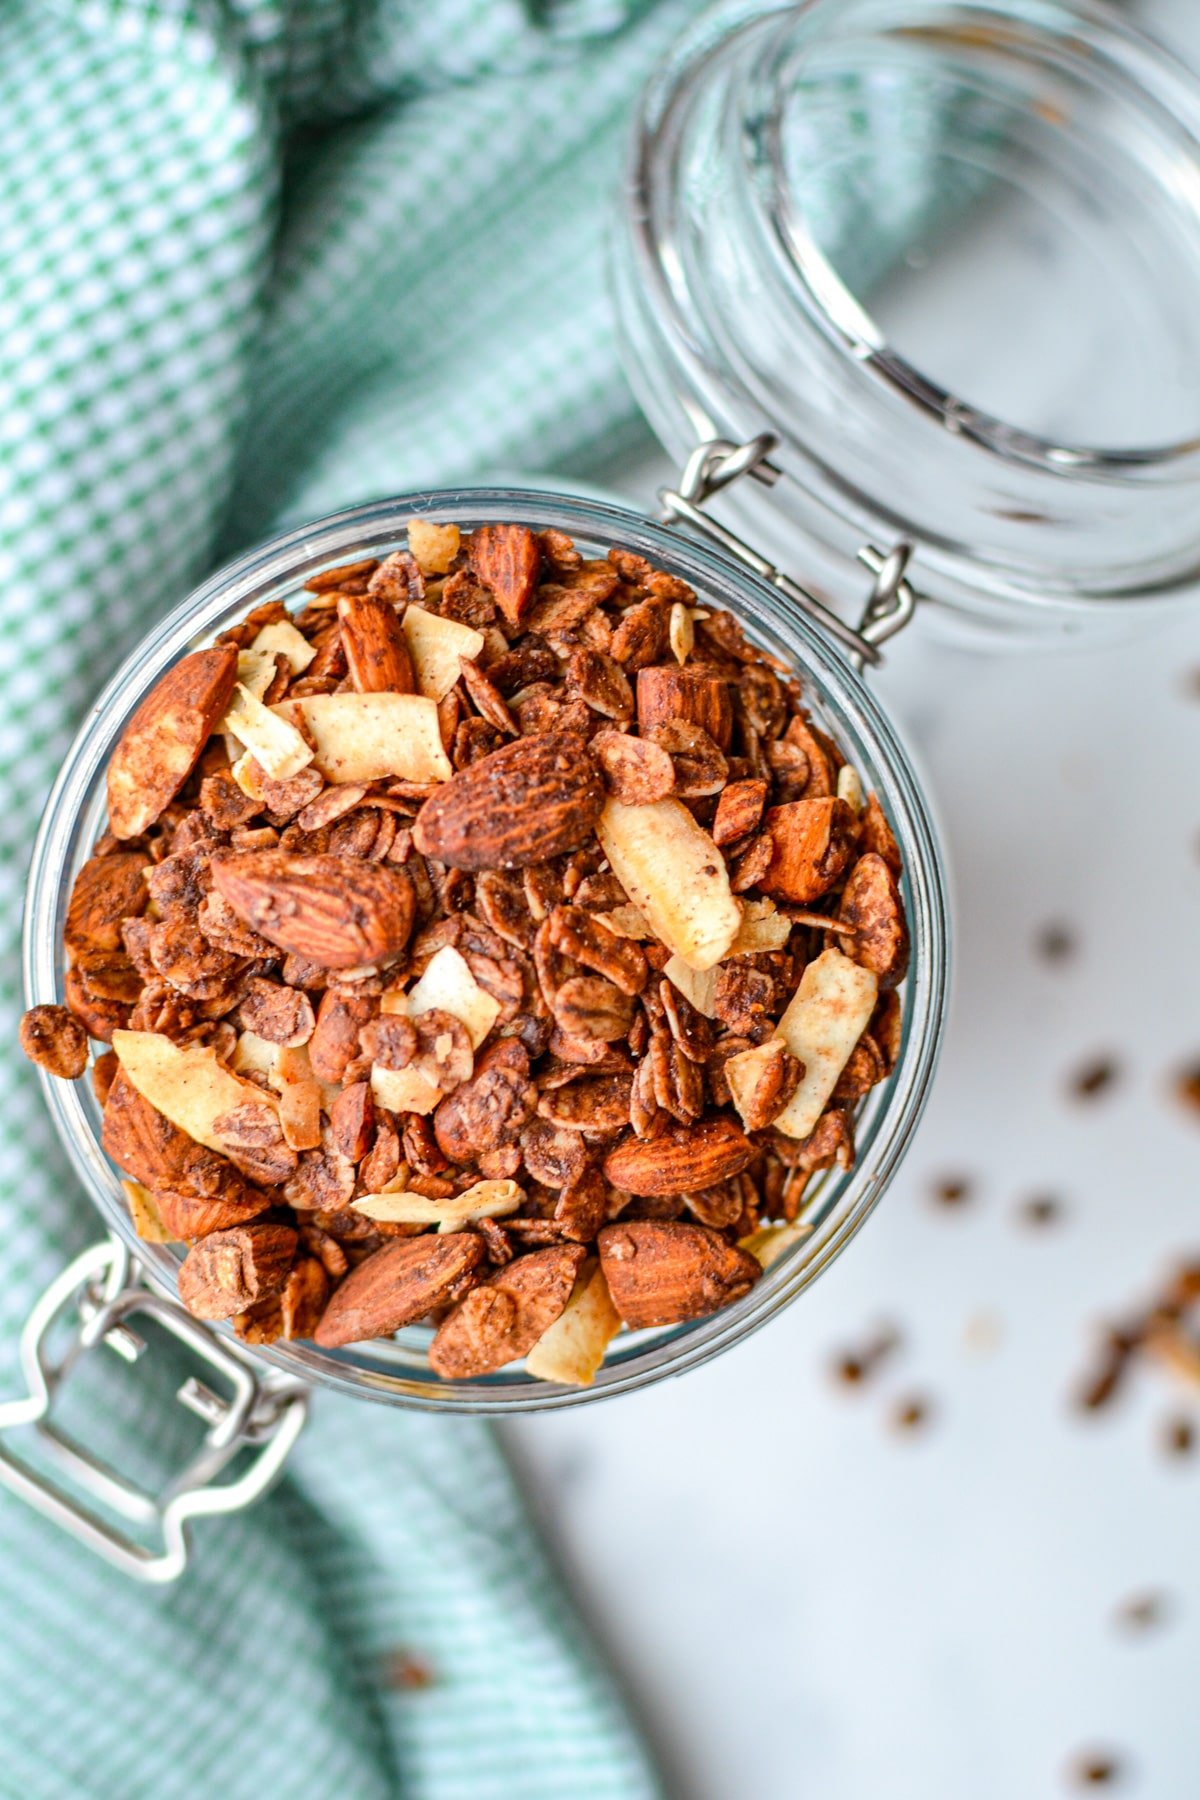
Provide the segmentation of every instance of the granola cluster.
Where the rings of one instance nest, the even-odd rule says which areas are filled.
[[[272,601],[170,670],[131,718],[108,768],[109,829],[78,876],[67,913],[65,1005],[33,1008],[21,1036],[31,1058],[64,1079],[86,1071],[89,1038],[109,1047],[92,1064],[106,1149],[120,1167],[140,1234],[188,1245],[178,1281],[187,1307],[257,1343],[302,1337],[336,1347],[433,1319],[430,1366],[443,1377],[476,1377],[520,1357],[539,1378],[589,1382],[616,1331],[691,1321],[741,1298],[798,1233],[801,1198],[817,1170],[853,1163],[855,1105],[895,1065],[908,946],[896,842],[877,800],[805,711],[800,681],[676,577],[621,549],[587,560],[564,533],[495,523],[470,534],[414,518],[405,549],[315,576],[298,613]]]

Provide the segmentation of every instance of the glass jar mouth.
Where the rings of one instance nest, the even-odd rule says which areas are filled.
[[[998,457],[1050,474],[1073,471],[1111,477],[1122,472],[1178,478],[1181,464],[1200,471],[1200,432],[1189,432],[1166,441],[1138,445],[1086,444],[1028,430],[1009,418],[975,404],[902,353],[814,239],[791,186],[779,185],[764,195],[764,221],[775,242],[784,276],[795,277],[809,314],[866,377],[883,383],[933,418],[944,429],[973,442]],[[1200,155],[1200,110],[1193,84],[1167,63],[1145,58],[1145,44],[1124,22],[1089,8],[1095,25],[1103,24],[1102,42],[1110,74],[1142,83],[1140,103],[1170,104],[1173,119],[1183,127]],[[1005,16],[999,7],[958,7],[987,17],[991,53],[1024,56],[1047,65],[1088,56],[1096,46],[1084,31],[1069,47],[1033,28],[1032,21]],[[777,104],[765,107],[758,129],[768,163],[778,169],[786,164],[784,110]],[[894,27],[894,36],[918,45],[926,41],[944,48],[952,35],[945,25],[914,23]]]
[[[915,583],[935,609],[1009,635],[1065,635],[1195,594],[1200,576],[1200,334],[1200,89],[1191,74],[1102,0],[720,0],[687,31],[648,85],[633,121],[625,187],[613,237],[613,274],[623,355],[640,404],[674,456],[700,438],[777,434],[782,475],[771,502],[804,536],[811,574],[845,611],[856,593],[852,560],[861,543],[913,542]],[[730,502],[741,526],[785,556],[780,527],[752,491]]]
[[[303,580],[323,567],[396,548],[412,515],[466,527],[500,519],[565,530],[584,544],[620,544],[679,574],[708,599],[735,612],[756,638],[799,669],[818,717],[828,718],[892,819],[905,862],[905,892],[913,943],[913,969],[906,984],[904,1038],[894,1072],[866,1102],[859,1121],[859,1158],[850,1172],[832,1171],[801,1211],[810,1233],[764,1275],[747,1299],[707,1319],[657,1334],[622,1334],[591,1388],[565,1388],[509,1370],[466,1383],[439,1380],[422,1364],[429,1331],[418,1328],[341,1351],[278,1344],[246,1351],[295,1377],[351,1395],[432,1410],[494,1414],[569,1406],[622,1393],[699,1365],[746,1336],[787,1305],[840,1253],[877,1204],[902,1158],[925,1105],[944,1031],[949,970],[949,929],[941,857],[920,787],[889,721],[858,675],[803,617],[786,611],[776,590],[706,546],[625,508],[550,493],[495,488],[421,493],[350,509],[276,537],[217,572],[152,630],[107,686],[79,731],[52,791],[33,851],[25,914],[24,971],[27,1005],[61,1000],[63,991],[62,927],[72,880],[103,826],[106,764],[125,724],[147,689],[175,659],[269,598],[295,598]],[[174,1293],[177,1251],[141,1241],[134,1231],[117,1172],[99,1145],[100,1113],[87,1082],[66,1083],[43,1074],[42,1086],[56,1129],[105,1222],[130,1248],[160,1291]]]

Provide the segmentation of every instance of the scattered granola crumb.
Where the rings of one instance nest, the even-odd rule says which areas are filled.
[[[1127,1635],[1140,1636],[1167,1623],[1175,1610],[1168,1596],[1160,1591],[1151,1590],[1130,1596],[1120,1603],[1113,1613],[1113,1621],[1117,1629]]]
[[[1040,1195],[1031,1197],[1023,1202],[1019,1210],[1019,1216],[1026,1225],[1036,1229],[1043,1229],[1061,1223],[1065,1215],[1065,1209],[1061,1201],[1050,1195]]]
[[[1166,1454],[1175,1458],[1185,1458],[1191,1455],[1195,1446],[1195,1429],[1191,1420],[1184,1415],[1177,1415],[1167,1420],[1163,1429],[1162,1440]]]
[[[1175,1081],[1175,1093],[1178,1100],[1190,1110],[1200,1114],[1200,1061],[1180,1072]]]
[[[964,1177],[956,1176],[943,1179],[935,1183],[932,1191],[934,1200],[939,1204],[946,1207],[956,1207],[968,1201],[971,1197],[972,1189],[970,1181]]]
[[[382,1661],[381,1682],[386,1688],[402,1691],[414,1691],[427,1689],[435,1685],[435,1676],[428,1662],[408,1650],[399,1648],[387,1652]]]
[[[1099,1057],[1080,1068],[1071,1081],[1071,1090],[1075,1098],[1086,1100],[1095,1099],[1112,1087],[1118,1078],[1119,1071],[1116,1063],[1112,1058]]]
[[[891,1414],[891,1421],[895,1429],[907,1433],[918,1431],[928,1426],[932,1415],[932,1406],[928,1400],[919,1396],[912,1396],[897,1403]]]
[[[1122,1778],[1121,1765],[1112,1754],[1087,1752],[1075,1759],[1070,1771],[1071,1778],[1075,1785],[1082,1787],[1112,1785]]]
[[[854,1386],[863,1384],[900,1346],[902,1340],[898,1330],[890,1325],[882,1327],[858,1349],[846,1351],[835,1358],[832,1366],[835,1378],[845,1385]]]
[[[976,1356],[984,1356],[994,1354],[1003,1342],[1004,1334],[1003,1322],[996,1314],[983,1312],[971,1316],[967,1321],[964,1330],[964,1344],[969,1353]]]
[[[1077,952],[1077,940],[1071,928],[1061,921],[1051,921],[1043,925],[1037,933],[1035,942],[1037,953],[1041,960],[1051,963],[1061,963],[1072,958]]]

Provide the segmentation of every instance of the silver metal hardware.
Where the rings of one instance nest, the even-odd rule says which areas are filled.
[[[139,1265],[120,1241],[112,1237],[87,1249],[52,1282],[32,1308],[21,1335],[19,1353],[28,1393],[0,1404],[0,1483],[126,1574],[149,1583],[173,1582],[187,1566],[190,1520],[237,1511],[258,1499],[277,1477],[306,1419],[309,1394],[304,1385],[272,1371],[265,1372],[174,1302],[149,1289]],[[178,1399],[208,1427],[194,1458],[156,1494],[130,1483],[57,1428],[52,1417],[55,1400],[84,1355],[108,1347],[133,1364],[148,1352],[148,1341],[127,1322],[140,1316],[156,1323],[198,1357],[213,1385],[191,1376],[179,1390]],[[18,1456],[12,1439],[21,1430],[32,1432],[37,1461]]]
[[[687,461],[677,489],[663,488],[659,494],[665,522],[687,524],[768,581],[840,644],[857,670],[882,663],[880,646],[904,627],[914,615],[918,597],[905,577],[914,546],[901,542],[886,554],[867,544],[861,548],[857,556],[875,578],[859,627],[846,624],[822,600],[784,573],[734,533],[701,510],[708,499],[746,476],[772,488],[784,472],[770,459],[780,440],[774,433],[764,433],[739,445],[718,438],[699,444]]]

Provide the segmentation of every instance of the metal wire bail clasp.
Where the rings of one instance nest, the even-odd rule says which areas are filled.
[[[234,1512],[258,1500],[278,1475],[307,1417],[308,1389],[272,1371],[265,1374],[176,1303],[149,1290],[124,1244],[112,1237],[89,1248],[55,1278],[32,1308],[20,1338],[20,1357],[27,1393],[0,1403],[0,1483],[124,1573],[146,1582],[167,1583],[182,1574],[188,1558],[188,1526],[193,1518]],[[205,1423],[205,1436],[192,1460],[156,1493],[130,1482],[66,1434],[53,1422],[54,1401],[86,1354],[110,1351],[135,1364],[149,1347],[133,1320],[150,1318],[196,1357],[208,1379],[189,1377],[178,1390],[177,1400]],[[22,1430],[32,1434],[29,1458],[17,1455],[16,1440]]]
[[[720,438],[701,442],[689,456],[677,489],[663,488],[659,493],[665,523],[686,523],[767,580],[840,644],[857,670],[883,662],[879,647],[907,625],[915,613],[917,596],[905,575],[914,547],[903,541],[885,554],[869,544],[859,549],[858,559],[875,577],[859,627],[849,626],[821,600],[702,510],[707,499],[746,476],[772,488],[784,472],[770,459],[780,440],[769,431],[738,445]]]

